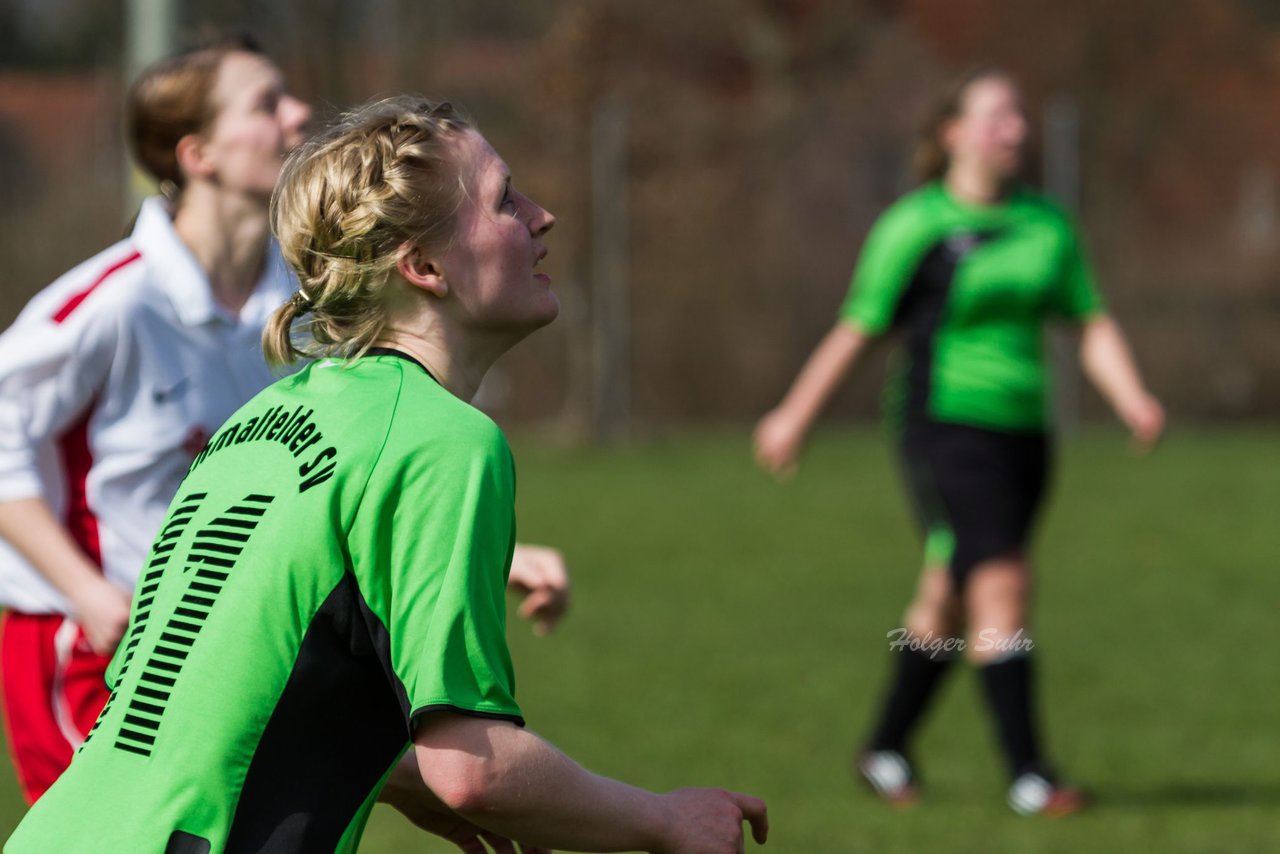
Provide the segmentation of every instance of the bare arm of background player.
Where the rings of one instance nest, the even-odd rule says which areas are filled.
[[[1085,374],[1112,407],[1122,422],[1128,427],[1142,450],[1149,450],[1159,439],[1165,426],[1165,413],[1159,401],[1146,389],[1127,341],[1118,325],[1109,315],[1104,314],[1088,319],[1082,326],[1080,349],[1080,361]]]
[[[755,458],[760,466],[774,475],[788,475],[794,473],[808,433],[831,397],[852,368],[871,336],[855,326],[840,321],[821,341],[810,356],[780,404],[761,419],[754,433]]]
[[[130,595],[107,580],[100,570],[75,542],[65,527],[56,518],[43,498],[24,498],[0,502],[0,535],[65,596],[73,608],[73,618],[82,629],[93,651],[101,655],[110,655],[116,648],[126,628],[129,614]]]

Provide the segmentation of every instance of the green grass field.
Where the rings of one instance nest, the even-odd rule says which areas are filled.
[[[693,784],[728,786],[762,796],[770,805],[773,852],[936,851],[1280,851],[1280,690],[1273,647],[1280,586],[1273,518],[1280,503],[1280,460],[1274,435],[1263,430],[1176,433],[1152,458],[1134,458],[1118,430],[1092,431],[1063,445],[1053,501],[1041,530],[1035,631],[1049,743],[1065,772],[1096,791],[1098,806],[1086,814],[1056,821],[1018,818],[1003,805],[1004,777],[971,670],[954,673],[917,747],[928,782],[926,801],[910,811],[887,811],[854,785],[847,770],[848,753],[864,732],[886,676],[886,632],[897,625],[915,576],[918,549],[892,462],[876,430],[823,433],[794,482],[776,485],[750,464],[746,436],[728,432],[645,442],[627,450],[584,452],[518,440],[520,538],[562,546],[575,574],[575,611],[555,635],[541,640],[513,621],[511,632],[522,704],[531,725],[592,769],[659,790]],[[365,852],[447,851],[380,807],[365,838]],[[7,834],[23,808],[8,775],[0,792],[0,830]]]

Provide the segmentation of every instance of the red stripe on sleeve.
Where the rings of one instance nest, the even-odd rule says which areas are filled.
[[[53,323],[58,324],[63,323],[89,295],[112,275],[142,257],[139,251],[134,250],[131,254],[109,267],[88,287],[70,297],[52,317]]]
[[[89,443],[89,422],[96,405],[96,401],[87,408],[84,415],[58,438],[58,450],[63,466],[66,489],[65,498],[65,523],[72,538],[98,566],[102,567],[102,560],[97,517],[89,505],[87,494],[87,478],[93,463],[93,458]]]

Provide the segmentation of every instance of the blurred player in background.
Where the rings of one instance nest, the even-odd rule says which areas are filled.
[[[268,202],[286,154],[302,140],[311,109],[287,92],[281,72],[247,38],[222,38],[156,64],[141,75],[128,96],[128,139],[138,161],[166,192],[144,202],[131,236],[71,270],[35,297],[0,340],[0,538],[0,600],[6,608],[0,647],[6,733],[26,798],[33,803],[61,773],[107,699],[103,673],[128,619],[131,592],[178,484],[207,439],[232,412],[275,379],[261,354],[261,333],[271,313],[292,296],[297,285],[269,234]],[[567,579],[559,552],[538,548],[524,553],[511,583],[528,596],[521,610],[549,629],[567,605]]]
[[[284,255],[297,270],[301,288],[268,327],[264,345],[272,361],[319,357],[302,371],[271,386],[234,415],[193,463],[151,557],[122,652],[111,664],[112,699],[65,775],[31,811],[7,846],[8,852],[63,850],[354,851],[375,795],[465,850],[525,850],[636,850],[689,853],[741,851],[744,818],[765,838],[764,805],[752,797],[696,788],[660,796],[588,773],[524,727],[505,638],[503,591],[514,539],[514,465],[503,433],[469,403],[491,363],[531,332],[553,321],[560,306],[540,265],[554,217],[515,189],[504,161],[452,106],[405,96],[366,106],[304,146],[285,166],[271,217]]]
[[[754,435],[759,465],[779,475],[795,468],[807,435],[823,407],[872,339],[892,330],[902,338],[904,351],[885,401],[898,436],[906,480],[925,535],[924,569],[904,623],[911,639],[939,641],[963,635],[968,658],[978,667],[1012,781],[1007,800],[1020,813],[1062,814],[1081,808],[1082,794],[1061,784],[1041,751],[1033,704],[1031,644],[1026,633],[1031,589],[1030,534],[1048,480],[1050,457],[1045,326],[1056,319],[1078,326],[1082,369],[1143,446],[1152,446],[1163,430],[1163,408],[1145,388],[1120,329],[1107,313],[1073,223],[1058,207],[1018,182],[1028,127],[1016,85],[1005,73],[990,69],[968,76],[942,99],[916,157],[922,186],[886,210],[868,236],[837,324],[813,352],[781,404],[762,419]],[[856,762],[858,771],[885,800],[904,804],[917,798],[918,778],[908,750],[909,739],[951,662],[949,655],[904,647],[895,652],[896,670],[877,727]]]

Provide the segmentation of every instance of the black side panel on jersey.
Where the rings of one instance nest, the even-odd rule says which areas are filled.
[[[945,308],[958,264],[974,248],[1001,235],[1001,230],[954,234],[942,239],[925,253],[895,310],[892,327],[906,332],[909,364],[902,413],[905,424],[917,423],[927,417],[934,358],[935,337],[942,323]]]
[[[401,704],[387,678],[369,630],[359,588],[349,573],[332,591],[311,622],[284,691],[264,731],[245,779],[225,849],[230,854],[264,853],[283,854],[334,850],[356,813],[408,741]]]
[[[171,834],[163,854],[210,854],[211,844],[208,840],[202,837],[182,831],[175,831]]]

